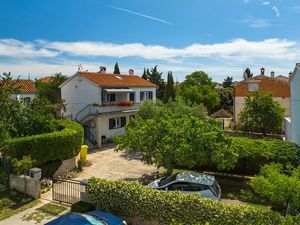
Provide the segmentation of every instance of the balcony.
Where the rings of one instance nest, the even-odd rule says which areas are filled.
[[[140,103],[135,103],[131,101],[120,101],[122,102],[117,102],[105,103],[101,105],[97,104],[90,104],[86,106],[76,114],[76,120],[80,122],[82,122],[91,116],[96,116],[96,115],[113,113],[118,112],[122,112],[138,110]]]

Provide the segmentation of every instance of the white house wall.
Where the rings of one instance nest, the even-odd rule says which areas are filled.
[[[101,88],[94,85],[86,79],[76,75],[62,87],[61,88],[61,95],[63,100],[65,100],[66,106],[66,110],[65,116],[76,116],[77,113],[87,105],[90,104],[94,103],[101,104]]]
[[[153,100],[157,99],[156,98],[156,88],[142,87],[130,87],[131,90],[132,88],[135,92],[135,101],[136,103],[140,103],[141,102],[140,99],[140,92],[145,92],[152,91],[153,93]]]
[[[30,98],[30,100],[34,100],[32,99],[36,98],[37,94],[31,93],[30,94],[26,93],[22,94],[22,93],[20,94],[13,94],[11,95],[11,99],[15,99],[14,100],[18,99],[20,100],[24,98]]]
[[[291,87],[291,137],[292,141],[296,143],[299,147],[300,145],[300,73],[299,68],[297,68],[290,83]]]

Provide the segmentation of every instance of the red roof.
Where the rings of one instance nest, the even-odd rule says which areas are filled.
[[[109,87],[109,86],[136,87],[156,87],[156,85],[146,80],[145,80],[139,76],[135,75],[131,75],[111,74],[103,74],[92,72],[77,72],[81,75],[91,81],[100,86],[104,86]]]
[[[9,82],[13,84],[14,86],[15,87],[19,89],[20,93],[27,94],[36,94],[38,92],[32,80],[9,80],[11,81],[6,81],[4,82]]]
[[[39,82],[44,83],[49,83],[51,81],[53,81],[51,80],[55,77],[51,76],[45,76],[47,77],[43,77],[38,80]]]

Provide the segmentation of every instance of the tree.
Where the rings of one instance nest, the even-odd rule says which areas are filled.
[[[226,76],[228,77],[224,79],[223,84],[223,88],[231,87],[233,83],[233,77]]]
[[[188,167],[191,168],[196,165],[210,165],[215,162],[219,167],[226,167],[221,159],[222,158],[218,152],[219,151],[227,148],[230,142],[228,138],[223,131],[219,122],[208,118],[200,118],[193,115],[195,112],[187,114],[180,110],[177,110],[178,106],[172,104],[172,106],[157,107],[153,110],[153,114],[146,118],[142,118],[139,113],[134,119],[130,121],[126,127],[125,135],[116,137],[115,141],[117,145],[117,150],[122,150],[127,149],[141,152],[142,160],[148,164],[154,164],[158,167],[162,166],[168,169],[170,174],[175,165]]]
[[[246,68],[243,75],[243,79],[245,80],[249,78],[253,77],[253,73],[250,72],[252,71],[248,68]]]
[[[255,97],[248,96],[245,101],[245,105],[244,109],[240,112],[239,117],[239,121],[238,128],[243,131],[248,132],[260,132],[265,135],[268,133],[275,133],[279,132],[282,127],[283,123],[284,115],[284,108],[278,103],[274,101],[269,93],[256,93]]]
[[[173,101],[175,101],[175,91],[174,82],[172,74],[172,71],[169,71],[168,74],[167,78],[167,82],[165,90],[165,102],[167,102],[171,99]]]
[[[66,108],[61,97],[61,90],[59,86],[68,79],[68,77],[60,73],[56,73],[48,82],[36,81],[36,88],[38,89],[39,97],[39,98],[43,98],[47,100],[51,106],[53,110],[53,114],[57,115],[57,113],[61,111],[61,110]]]
[[[118,62],[116,62],[114,68],[114,74],[120,74],[120,70],[118,64]]]
[[[162,72],[158,72],[157,68],[157,64],[154,68],[148,69],[146,71],[147,76],[147,80],[152,83],[157,85],[158,87],[156,95],[158,99],[159,99],[163,100],[164,98],[165,83],[162,77]]]
[[[148,78],[147,73],[145,67],[143,73],[142,77],[143,79],[148,80]]]
[[[289,210],[293,210],[300,211],[300,165],[296,168],[291,167],[284,171],[281,164],[270,164],[264,166],[261,170],[259,175],[254,177],[251,182],[251,185],[255,192],[265,198],[269,201],[274,205],[280,209],[284,209],[285,215],[288,215]]]
[[[186,75],[185,81],[181,83],[179,91],[180,97],[181,95],[186,102],[186,103],[191,105],[196,104],[202,104],[207,108],[209,113],[212,113],[220,103],[220,99],[216,89],[215,88],[215,83],[212,82],[212,80],[205,72],[201,71],[196,71],[191,74],[187,76]]]
[[[222,89],[217,90],[218,93],[220,98],[220,103],[219,107],[220,109],[224,109],[232,113],[233,109],[233,88],[231,87],[227,87]]]

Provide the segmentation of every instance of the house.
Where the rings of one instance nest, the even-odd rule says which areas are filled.
[[[66,104],[66,111],[63,116],[66,118],[70,118],[79,122],[85,127],[85,138],[91,143],[100,147],[104,144],[112,140],[113,136],[125,133],[124,128],[126,124],[136,113],[141,102],[148,99],[155,100],[156,98],[156,85],[153,84],[134,74],[134,70],[129,70],[129,74],[108,74],[105,67],[100,67],[100,72],[87,72],[79,71],[60,86],[62,98]]]
[[[233,83],[234,91],[234,119],[235,125],[238,121],[239,112],[240,113],[244,107],[245,100],[247,96],[251,96],[258,92],[269,92],[272,96],[274,101],[278,102],[279,104],[285,108],[285,116],[290,116],[290,90],[289,77],[284,76],[280,75],[279,76],[275,76],[274,72],[271,72],[270,76],[265,75],[265,69],[261,67],[261,71],[260,75],[255,76],[239,82]]]
[[[291,75],[290,79],[291,93],[291,112],[290,117],[285,118],[285,140],[295,142],[299,147],[300,145],[300,94],[300,63],[297,63],[293,72]]]
[[[27,80],[17,79],[19,80],[14,80],[4,81],[6,82],[10,82],[8,83],[17,89],[17,93],[15,93],[11,95],[11,99],[20,100],[24,101],[29,102],[35,98],[37,96],[38,92],[33,81],[31,80]]]

